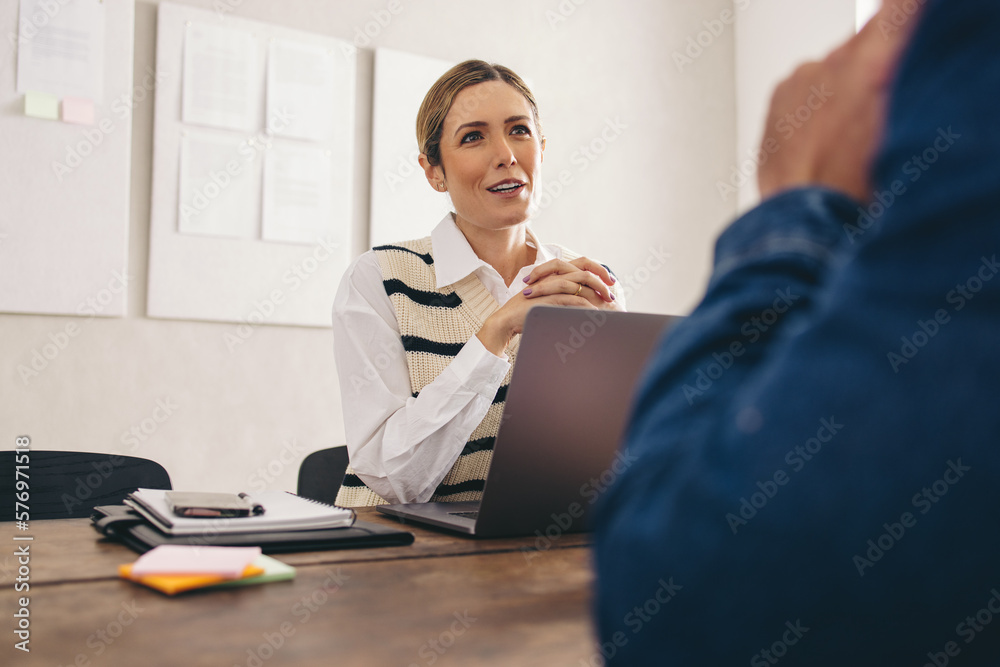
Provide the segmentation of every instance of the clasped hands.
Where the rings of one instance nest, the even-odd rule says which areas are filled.
[[[477,336],[489,351],[500,356],[513,336],[522,332],[527,310],[536,305],[556,305],[611,310],[621,310],[610,287],[617,281],[604,266],[586,257],[581,257],[570,261],[557,259],[546,262],[534,268],[525,280],[526,286],[522,292],[514,296],[503,306],[487,319]]]
[[[561,305],[610,309],[614,308],[615,297],[609,288],[617,282],[604,266],[584,256],[568,262],[563,260],[552,260],[536,267],[524,280],[527,286],[522,292],[522,297],[535,300],[546,297],[556,297],[555,302]]]

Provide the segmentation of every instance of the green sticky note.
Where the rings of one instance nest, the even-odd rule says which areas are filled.
[[[25,106],[24,113],[28,116],[51,120],[59,120],[59,102],[58,98],[50,94],[31,91],[27,91],[25,95]]]

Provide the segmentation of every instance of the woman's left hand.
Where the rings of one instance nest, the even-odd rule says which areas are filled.
[[[610,287],[616,283],[615,279],[604,266],[586,257],[580,257],[570,261],[557,259],[546,262],[534,268],[525,281],[527,286],[523,293],[529,299],[540,296],[558,294],[565,294],[576,297],[597,308],[613,310],[621,310]]]

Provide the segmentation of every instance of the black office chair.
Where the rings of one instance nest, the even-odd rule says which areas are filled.
[[[310,454],[304,459],[299,469],[297,488],[298,495],[330,504],[334,503],[345,474],[349,461],[347,446],[338,446],[317,451]]]
[[[25,454],[24,450],[0,451],[0,521],[14,521],[25,508],[16,506],[17,494],[28,490],[27,506],[30,519],[80,518],[90,516],[92,508],[99,505],[120,504],[126,495],[137,488],[172,489],[169,475],[161,465],[148,459],[99,453],[27,450],[29,461],[26,467],[19,468],[22,475],[18,475],[17,458]],[[20,490],[16,487],[19,480],[23,482]]]

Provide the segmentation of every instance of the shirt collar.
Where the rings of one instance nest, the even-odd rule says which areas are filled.
[[[493,270],[491,266],[477,256],[454,220],[453,213],[448,213],[432,231],[431,236],[436,278],[436,288],[440,288],[458,282],[483,267]],[[536,265],[556,258],[546,247],[539,243],[536,236],[529,228],[526,232],[526,241],[536,249]]]
[[[536,249],[536,260],[534,266],[557,258],[556,255],[549,251],[548,248],[539,242],[536,236],[529,227],[526,231],[527,242]]]

